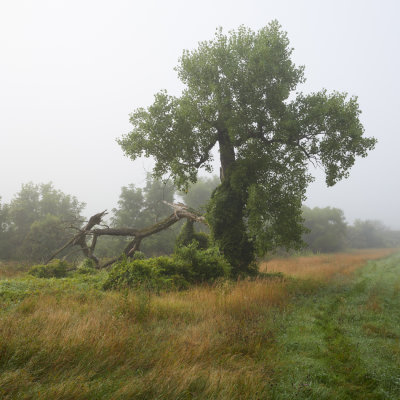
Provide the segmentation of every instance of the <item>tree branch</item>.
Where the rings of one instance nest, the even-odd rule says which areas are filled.
[[[188,163],[178,162],[179,164],[180,165],[184,167],[189,167],[200,168],[202,164],[208,160],[210,156],[209,152],[210,152],[215,145],[217,141],[217,137],[216,136],[212,142],[204,149],[204,153],[202,154],[197,162],[193,163],[194,164]]]

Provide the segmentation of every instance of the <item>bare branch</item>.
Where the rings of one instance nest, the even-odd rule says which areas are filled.
[[[206,223],[205,218],[198,213],[189,209],[187,206],[181,203],[172,204],[165,201],[163,202],[174,209],[174,213],[155,224],[142,229],[128,228],[94,228],[99,224],[101,227],[102,218],[107,214],[106,210],[91,217],[85,226],[78,231],[66,244],[54,253],[46,262],[50,262],[57,255],[68,247],[79,246],[85,257],[92,259],[98,268],[104,268],[114,263],[124,257],[132,257],[136,251],[140,248],[141,241],[145,238],[168,228],[181,219],[185,218],[197,222]],[[129,242],[122,254],[100,266],[98,258],[94,254],[97,241],[99,236],[118,236],[133,237],[133,240]],[[93,236],[90,245],[87,244],[87,236]]]

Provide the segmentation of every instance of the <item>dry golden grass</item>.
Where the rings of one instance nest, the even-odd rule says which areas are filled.
[[[365,250],[359,250],[349,253],[339,253],[315,255],[303,257],[280,258],[261,263],[260,268],[261,272],[281,272],[287,275],[300,278],[329,279],[334,275],[339,273],[346,275],[350,274],[364,264],[369,260],[379,259],[385,257],[398,251],[398,249],[369,249]]]

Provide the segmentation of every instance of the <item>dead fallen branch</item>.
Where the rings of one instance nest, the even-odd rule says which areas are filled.
[[[181,203],[173,204],[163,201],[168,205],[174,209],[174,213],[153,225],[140,229],[124,227],[118,228],[100,227],[103,217],[107,214],[106,210],[92,216],[83,228],[77,228],[77,233],[63,246],[51,255],[46,262],[46,264],[53,259],[65,249],[75,246],[79,246],[85,257],[93,260],[97,268],[104,268],[114,263],[124,257],[132,257],[136,251],[138,251],[141,243],[143,239],[166,229],[182,219],[187,219],[196,222],[206,223],[205,218]],[[122,254],[101,265],[98,258],[94,254],[98,238],[102,236],[115,236],[130,237],[134,238],[127,244]]]

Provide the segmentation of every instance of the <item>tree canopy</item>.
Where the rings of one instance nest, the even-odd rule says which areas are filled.
[[[155,161],[154,175],[160,177],[167,173],[181,189],[196,181],[199,167],[212,172],[213,148],[218,145],[219,151],[221,184],[214,192],[208,208],[207,215],[213,237],[237,273],[248,272],[256,251],[262,253],[278,246],[294,247],[300,243],[303,232],[301,210],[307,185],[312,179],[308,169],[310,161],[325,170],[327,186],[331,186],[347,176],[357,156],[365,157],[375,144],[375,139],[364,137],[364,129],[359,119],[360,111],[356,97],[350,97],[345,93],[321,91],[309,94],[295,93],[296,87],[304,81],[304,68],[296,66],[291,59],[292,52],[287,35],[276,20],[256,32],[243,26],[226,34],[219,28],[212,40],[201,42],[196,50],[184,51],[176,70],[185,87],[180,96],[171,96],[165,91],[156,93],[153,105],[135,110],[129,117],[134,129],[118,141],[126,155],[133,159],[152,156]]]

